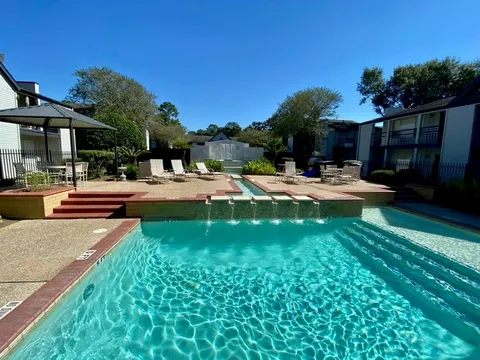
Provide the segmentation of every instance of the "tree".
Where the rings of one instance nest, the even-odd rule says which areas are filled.
[[[448,57],[442,60],[433,60],[422,63],[396,67],[390,79],[385,79],[382,67],[364,68],[360,81],[357,85],[357,90],[362,96],[360,104],[370,101],[378,114],[384,115],[386,108],[393,107],[411,108],[456,95],[460,92],[480,74],[480,60],[463,63],[453,58]]]
[[[95,116],[98,120],[117,129],[117,145],[120,145],[137,149],[145,149],[145,139],[139,127],[132,121],[120,115],[112,114],[104,114]],[[89,130],[75,129],[76,133],[77,149],[82,150],[109,150],[114,148],[114,132],[110,130]]]
[[[229,122],[220,130],[222,131],[229,137],[236,137],[240,133],[241,129],[240,125],[238,123],[234,122]]]
[[[302,133],[315,133],[322,137],[326,135],[327,130],[323,120],[327,118],[331,118],[336,116],[336,111],[339,105],[343,100],[341,94],[324,87],[311,87],[288,96],[279,106],[277,110],[268,121],[272,128],[273,132],[280,136],[291,136]]]
[[[252,124],[245,128],[245,130],[250,129],[258,130],[260,131],[264,131],[271,130],[271,127],[267,120],[263,122],[252,122]]]
[[[283,144],[279,138],[273,138],[264,143],[263,145],[264,149],[272,155],[273,155],[273,157],[272,161],[275,163],[276,158],[280,152],[288,150],[288,148],[284,145]]]
[[[118,148],[118,154],[120,158],[122,163],[129,164],[133,164],[138,165],[138,157],[146,153],[147,151],[143,149],[137,149],[129,147],[123,146],[122,146]]]
[[[186,129],[182,125],[178,124],[163,125],[161,124],[156,124],[151,126],[150,133],[151,139],[155,139],[158,143],[158,147],[169,148],[176,139],[185,137]]]
[[[173,147],[177,149],[181,149],[182,151],[182,161],[185,168],[187,167],[186,158],[186,151],[192,147],[193,146],[189,144],[188,140],[184,137],[180,137],[173,141]]]
[[[74,72],[74,76],[78,77],[77,81],[70,90],[66,100],[81,104],[96,104],[96,114],[99,116],[110,115],[114,114],[133,121],[141,128],[145,127],[154,117],[156,108],[155,101],[155,96],[139,83],[133,79],[105,67],[102,68],[93,67],[85,69],[81,69]]]
[[[241,131],[238,136],[238,140],[242,142],[248,143],[251,146],[258,147],[262,147],[264,143],[268,142],[271,136],[269,132],[257,130],[253,128],[245,128],[247,129]]]
[[[5,55],[2,53],[0,53],[0,63],[3,63],[5,59]]]
[[[164,102],[157,107],[157,112],[156,119],[160,124],[165,125],[180,125],[180,122],[178,118],[179,114],[179,112],[175,105],[170,102]]]

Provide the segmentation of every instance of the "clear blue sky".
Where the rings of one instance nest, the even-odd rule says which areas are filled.
[[[179,108],[181,120],[190,129],[205,128],[210,122],[220,125],[233,120],[244,126],[254,121],[266,121],[286,95],[309,86],[324,86],[340,91],[345,99],[339,110],[339,118],[363,121],[376,117],[368,103],[360,107],[356,84],[365,66],[382,66],[389,74],[395,66],[428,60],[437,57],[454,56],[464,60],[472,60],[480,55],[480,29],[478,25],[479,0],[448,1],[440,0],[405,0],[399,1],[369,0],[360,1],[334,0],[171,0],[113,1],[24,0],[3,2],[0,26],[0,51],[6,54],[5,64],[17,80],[38,81],[42,94],[62,100],[75,80],[73,70],[93,66],[106,66],[135,79],[157,95],[157,102],[171,101]]]

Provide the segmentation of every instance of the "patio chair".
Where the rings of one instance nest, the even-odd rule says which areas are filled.
[[[73,177],[72,162],[66,162],[65,173],[61,175],[65,175],[65,182],[68,186],[68,184],[70,178],[73,184]],[[76,178],[82,180],[83,178],[82,174],[83,170],[83,166],[82,163],[76,163],[75,166],[76,174]]]
[[[285,170],[285,164],[279,164],[278,166],[278,170],[276,171],[274,175],[275,179],[276,184],[277,183],[282,181],[285,180],[286,175]]]
[[[139,178],[142,179],[150,178],[152,177],[151,166],[150,161],[139,162]]]
[[[360,173],[361,167],[345,166],[341,175],[336,175],[335,180],[341,183],[350,183],[359,181],[360,177]]]
[[[223,176],[223,173],[221,172],[213,172],[209,170],[208,169],[205,164],[206,163],[201,162],[197,162],[196,165],[197,168],[200,176],[206,176],[215,179],[215,176],[220,175],[218,176]]]
[[[188,173],[184,168],[182,162],[182,160],[171,160],[171,162],[174,174],[174,179],[180,179],[186,182],[187,178],[192,178],[196,179],[198,178],[197,174],[192,173]]]
[[[173,174],[166,171],[165,171],[162,159],[151,159],[149,163],[148,163],[150,167],[150,178],[158,183],[159,183],[163,180],[173,180]]]
[[[286,163],[285,161],[285,180],[287,181],[291,180],[294,182],[297,180],[304,180],[305,184],[307,182],[308,178],[302,175],[298,175],[296,167],[295,162],[291,161],[287,161]]]
[[[29,174],[22,163],[13,163],[14,167],[15,167],[16,177],[16,183],[18,183],[23,182],[28,188],[27,179],[27,175]]]

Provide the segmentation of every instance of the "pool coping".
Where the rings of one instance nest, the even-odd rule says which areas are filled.
[[[140,224],[140,219],[127,219],[89,249],[96,250],[87,260],[75,260],[65,267],[54,277],[3,318],[0,322],[0,358],[2,358],[15,348],[23,339],[59,302],[84,276],[103,260],[106,255]]]

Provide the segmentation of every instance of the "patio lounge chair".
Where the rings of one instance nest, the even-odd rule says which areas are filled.
[[[302,180],[307,183],[308,178],[302,175],[298,175],[296,169],[295,162],[291,161],[286,161],[285,164],[285,179],[287,182],[290,181]]]
[[[163,180],[173,180],[173,174],[166,171],[165,171],[162,159],[151,159],[149,163],[150,167],[150,177],[153,181],[157,181],[157,183]]]
[[[339,175],[334,179],[342,183],[347,183],[356,182],[360,180],[360,176],[361,168],[356,166],[355,167],[351,166],[345,166],[341,175]]]
[[[15,167],[16,177],[16,182],[17,184],[21,182],[23,182],[28,188],[27,179],[27,175],[29,174],[22,163],[13,163],[14,167]]]
[[[198,172],[200,176],[210,176],[214,179],[216,175],[223,176],[223,173],[221,172],[213,172],[209,170],[208,169],[205,164],[206,163],[201,162],[197,162],[196,165]]]
[[[181,179],[186,182],[187,178],[192,178],[197,179],[197,174],[192,173],[188,173],[184,168],[182,162],[182,160],[171,160],[171,162],[174,174],[174,179]]]

